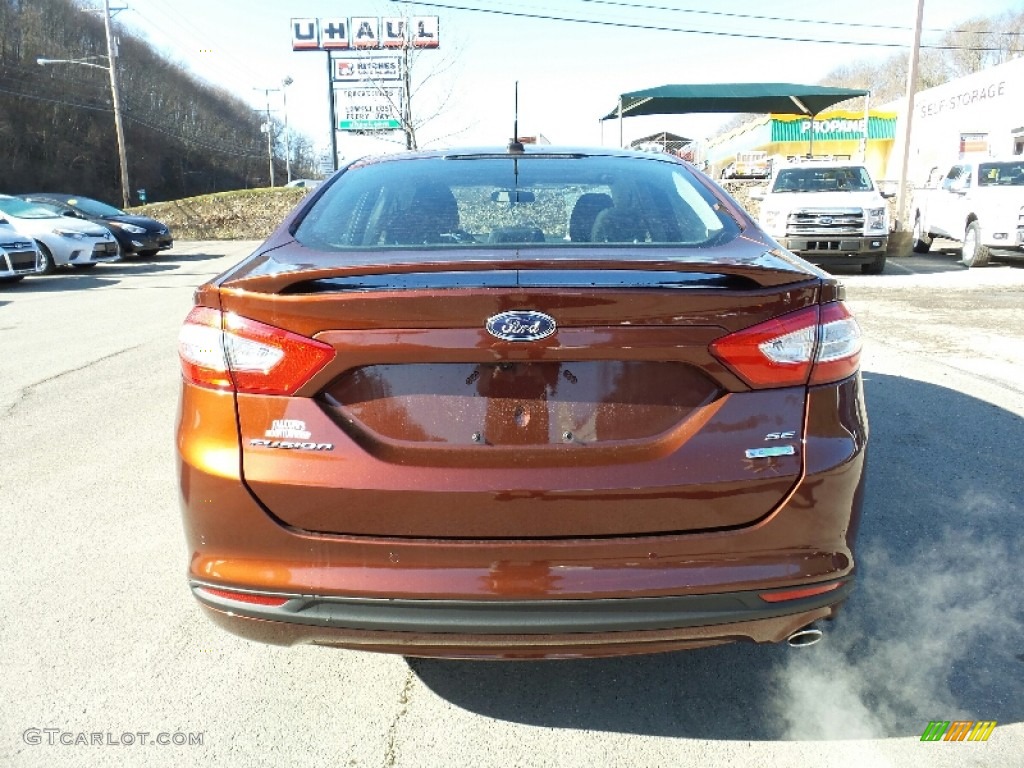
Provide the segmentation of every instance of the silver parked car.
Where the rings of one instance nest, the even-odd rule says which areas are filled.
[[[116,260],[120,254],[119,245],[109,230],[94,223],[62,216],[51,208],[31,203],[16,197],[0,195],[0,216],[19,234],[33,239],[37,245],[41,256],[41,272],[48,274],[54,272],[58,266],[93,267],[98,263]]]

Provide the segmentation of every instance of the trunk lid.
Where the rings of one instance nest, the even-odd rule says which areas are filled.
[[[751,241],[746,248],[710,249],[699,258],[624,258],[621,248],[589,251],[585,260],[555,252],[519,259],[517,252],[487,252],[453,263],[427,253],[404,253],[389,262],[340,264],[337,254],[321,255],[292,245],[252,258],[219,282],[220,308],[329,344],[336,357],[293,396],[236,395],[246,485],[274,517],[295,528],[335,534],[456,539],[514,539],[649,535],[714,530],[752,524],[774,511],[800,478],[806,386],[753,391],[710,354],[709,344],[729,333],[819,302],[820,273]],[[526,342],[498,339],[486,329],[489,319],[511,310],[544,313],[557,325],[549,336]],[[787,434],[792,453],[749,458],[775,434]]]

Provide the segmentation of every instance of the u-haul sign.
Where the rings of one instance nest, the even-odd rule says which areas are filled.
[[[404,18],[398,17],[349,17],[295,18],[291,20],[293,50],[334,50],[400,48],[410,46],[416,48],[439,48],[439,21],[437,16]]]

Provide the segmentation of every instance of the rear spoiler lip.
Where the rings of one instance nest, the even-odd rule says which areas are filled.
[[[619,289],[623,290],[670,289],[747,291],[761,289],[761,285],[742,275],[686,270],[616,269],[612,270],[542,269],[455,270],[442,271],[347,275],[303,279],[281,290],[281,295],[311,295],[408,291],[479,290],[483,289],[532,290],[552,289],[566,291]]]
[[[692,249],[668,248],[646,251],[640,257],[626,246],[579,249],[566,247],[492,248],[415,250],[327,252],[306,248],[289,237],[277,242],[275,238],[238,265],[214,280],[219,288],[267,293],[282,293],[295,283],[335,278],[408,273],[538,270],[573,271],[612,269],[635,271],[661,271],[723,274],[745,278],[765,288],[814,280],[833,281],[830,275],[773,244],[740,236],[724,246]]]

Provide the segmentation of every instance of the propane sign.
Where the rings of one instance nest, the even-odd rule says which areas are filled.
[[[338,116],[337,129],[344,131],[371,130],[393,130],[401,128],[400,116],[403,103],[403,89],[399,87],[347,87],[334,89]]]

